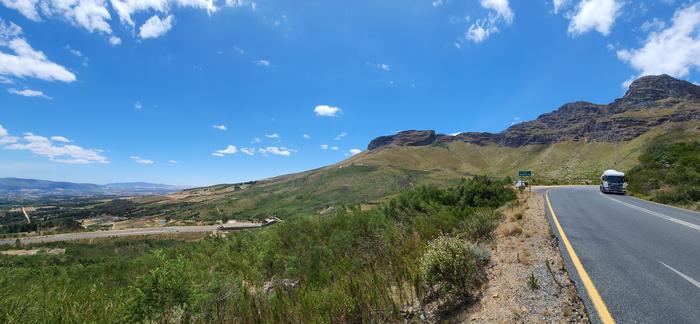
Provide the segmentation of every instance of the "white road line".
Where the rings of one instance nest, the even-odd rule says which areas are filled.
[[[684,279],[688,281],[692,284],[698,288],[700,288],[700,282],[697,281],[681,272],[673,268],[658,260],[657,261],[669,269],[677,274]]]
[[[700,226],[698,225],[681,220],[650,210],[634,205],[600,194],[603,197],[611,200],[629,207],[637,209],[651,215],[682,225],[686,226],[693,229],[700,231]]]

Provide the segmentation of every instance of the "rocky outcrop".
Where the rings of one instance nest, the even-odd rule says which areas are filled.
[[[396,135],[384,136],[379,137],[370,142],[367,149],[372,150],[384,146],[390,145],[403,146],[420,146],[429,145],[435,142],[437,137],[435,131],[429,130],[410,130],[397,133]]]
[[[553,112],[542,114],[534,120],[514,125],[499,133],[469,132],[452,135],[437,135],[431,130],[418,131],[414,130],[401,132],[395,135],[378,137],[369,144],[368,149],[372,150],[387,146],[418,146],[447,143],[457,141],[483,145],[494,144],[513,147],[535,144],[550,144],[561,141],[584,141],[615,142],[631,140],[652,128],[668,122],[679,122],[700,119],[700,87],[686,81],[676,79],[667,75],[641,77],[633,82],[624,96],[607,105],[600,105],[582,101],[564,104]]]

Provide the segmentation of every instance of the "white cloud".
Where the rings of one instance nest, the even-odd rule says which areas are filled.
[[[557,14],[559,13],[561,9],[562,9],[568,4],[569,0],[553,0],[554,13]]]
[[[227,130],[227,127],[225,125],[221,124],[222,125],[213,125],[212,127],[219,130],[223,131]]]
[[[308,134],[304,134],[301,136],[305,139],[309,139],[312,137]]]
[[[173,15],[169,15],[164,19],[162,19],[156,15],[154,15],[145,22],[140,28],[140,32],[139,34],[142,39],[155,38],[159,37],[163,35],[169,31],[172,27],[174,18]]]
[[[330,150],[335,150],[335,151],[339,150],[339,147],[335,146],[334,146],[330,148],[332,149]]]
[[[122,41],[119,37],[113,36],[112,35],[109,39],[109,43],[114,46],[120,45],[122,42]]]
[[[0,49],[7,48],[11,50],[15,54],[11,54],[0,50],[0,76],[21,78],[30,77],[41,79],[47,81],[53,81],[72,82],[76,80],[75,75],[62,66],[50,61],[41,51],[34,50],[21,35],[22,31],[20,27],[11,22],[6,22],[0,18]]]
[[[325,105],[319,105],[315,107],[314,112],[317,116],[330,117],[335,117],[342,113],[342,109],[336,107]]]
[[[277,139],[281,137],[276,133],[272,133],[274,134],[266,134],[265,137],[273,139]]]
[[[509,4],[509,0],[480,0],[480,5],[485,9],[489,10],[490,12],[487,17],[479,18],[475,20],[464,34],[464,38],[454,43],[457,48],[461,48],[463,40],[467,40],[475,43],[479,43],[490,37],[491,35],[499,32],[498,25],[502,20],[508,25],[512,24],[514,18],[514,14]]]
[[[623,6],[622,1],[618,0],[582,0],[578,5],[570,21],[568,32],[571,36],[576,36],[592,30],[595,30],[606,36],[609,34],[611,29]]]
[[[51,139],[31,133],[25,133],[20,142],[18,138],[11,136],[3,129],[0,134],[5,133],[5,136],[0,136],[0,144],[15,143],[5,146],[6,149],[15,150],[25,150],[37,155],[46,157],[51,161],[59,163],[72,164],[85,164],[98,163],[105,164],[110,162],[105,156],[100,154],[100,150],[90,149],[86,149],[76,145],[68,144],[56,144]]]
[[[112,31],[108,21],[112,18],[104,0],[0,0],[0,4],[2,4],[9,8],[17,10],[26,17],[37,22],[41,20],[39,13],[38,8],[45,17],[50,18],[56,17],[67,21],[76,26],[82,27],[90,32],[100,32],[111,35]]]
[[[219,150],[218,150],[213,154],[216,156],[222,156],[226,154],[233,154],[237,153],[238,150],[236,146],[232,145],[228,145],[225,149]]]
[[[261,143],[262,141],[262,139],[258,137],[255,138],[254,137],[252,142],[257,143]]]
[[[174,160],[168,160],[169,163],[174,164],[178,164],[178,161]]]
[[[1,125],[0,126],[0,144],[4,144],[15,143],[18,139],[18,138],[14,136],[10,136],[8,131]]]
[[[441,0],[432,0],[432,6],[435,7],[439,7],[443,5],[443,1]]]
[[[494,23],[489,19],[477,19],[469,28],[465,34],[465,38],[475,43],[479,43],[487,39],[490,35],[498,32],[498,29]]]
[[[136,101],[134,104],[134,108],[138,110],[142,109],[143,106],[142,105],[140,101]]]
[[[53,141],[65,143],[69,143],[71,142],[68,138],[61,136],[52,136],[50,139]]]
[[[154,162],[152,160],[144,159],[138,156],[131,156],[130,158],[135,162],[139,164],[154,164]]]
[[[132,26],[136,26],[131,16],[133,13],[140,12],[154,11],[160,13],[168,13],[173,6],[193,8],[206,10],[210,14],[216,11],[217,9],[212,0],[111,0],[111,4],[122,22]]]
[[[36,6],[39,1],[37,0],[0,0],[0,3],[9,8],[14,9],[18,11],[27,18],[35,21],[39,21],[40,19],[39,15],[36,9]]]
[[[214,156],[220,157],[224,157],[224,154],[215,152],[211,154]]]
[[[679,9],[674,13],[671,26],[663,30],[651,32],[641,48],[619,50],[616,55],[620,60],[624,61],[640,72],[640,76],[646,75],[667,74],[677,77],[683,77],[689,75],[691,68],[700,69],[700,2],[690,6]]]
[[[288,149],[284,147],[280,147],[272,146],[271,147],[267,147],[263,149],[258,150],[264,154],[269,154],[285,156],[287,157],[290,156],[293,150]]]
[[[68,45],[67,44],[64,48],[70,53],[74,56],[78,57],[82,57],[83,55],[81,51],[72,48]]]
[[[341,133],[335,137],[335,140],[340,140],[346,136],[347,136],[347,133],[345,132],[343,132]]]
[[[362,150],[354,148],[355,149],[350,149],[349,151],[351,155],[356,155],[362,152]]]
[[[253,152],[256,151],[252,148],[245,148],[245,147],[240,149],[241,152],[247,155],[252,156],[256,153]]]
[[[265,67],[269,67],[271,66],[271,62],[267,60],[263,59],[261,59],[254,62],[254,63],[259,66]]]
[[[513,20],[514,14],[509,5],[509,0],[480,0],[480,3],[483,8],[492,10],[496,12],[499,17],[503,19],[509,24],[511,24]]]
[[[321,147],[321,149],[326,150],[329,148],[329,145],[325,144],[323,144],[319,147]]]
[[[41,91],[28,89],[18,90],[13,88],[9,88],[7,91],[10,93],[22,96],[29,97],[39,97],[48,99],[52,99],[52,98],[46,95]]]

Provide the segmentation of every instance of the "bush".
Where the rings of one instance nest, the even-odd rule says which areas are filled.
[[[463,240],[453,237],[441,236],[429,244],[427,250],[420,261],[420,272],[427,286],[440,293],[447,293],[456,297],[471,298],[474,290],[479,288],[484,280],[483,266],[489,259],[487,252]]]
[[[500,213],[490,209],[481,209],[473,213],[467,224],[467,234],[470,239],[477,242],[482,240],[491,238],[494,230],[497,226],[500,218]]]

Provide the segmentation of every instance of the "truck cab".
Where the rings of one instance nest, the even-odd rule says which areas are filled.
[[[605,193],[610,193],[625,194],[627,186],[626,178],[624,173],[614,170],[606,170],[601,176],[600,192]]]

